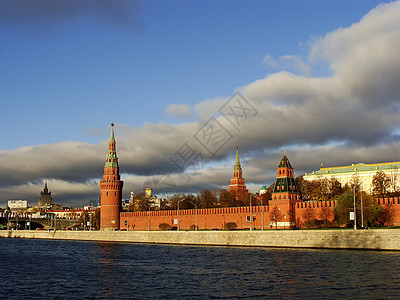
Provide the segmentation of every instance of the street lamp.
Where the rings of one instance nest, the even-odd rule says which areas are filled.
[[[148,231],[150,231],[150,210],[151,208],[149,204],[148,218]]]
[[[180,199],[182,200],[178,200],[177,209],[177,224],[178,222],[177,227],[177,231],[181,230],[180,229],[180,225],[179,222],[180,224],[179,220],[180,222],[179,217],[179,203],[185,199]]]
[[[355,189],[356,183],[354,182],[353,192],[354,198],[354,230],[357,230],[356,215],[356,193],[355,195],[356,187]]]
[[[252,198],[252,194],[250,194],[250,231],[252,231],[252,201],[251,203]]]
[[[264,226],[263,211],[263,206],[262,197],[260,198],[261,204],[261,217],[262,223],[261,230],[263,231],[264,230]]]

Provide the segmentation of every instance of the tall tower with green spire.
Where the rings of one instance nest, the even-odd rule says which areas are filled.
[[[245,182],[245,178],[242,177],[242,170],[239,157],[238,147],[236,147],[236,155],[234,168],[233,173],[233,178],[231,178],[231,183],[228,191],[233,194],[235,194],[236,198],[238,198],[243,195],[248,194],[248,190],[246,188]]]
[[[101,203],[100,214],[100,230],[114,230],[120,228],[120,216],[122,196],[123,181],[120,180],[118,161],[116,150],[116,144],[114,134],[114,125],[112,122],[111,127],[111,135],[110,135],[108,151],[104,168],[103,180],[100,181],[101,196],[100,205]]]

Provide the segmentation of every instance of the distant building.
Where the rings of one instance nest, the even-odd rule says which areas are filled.
[[[9,200],[8,203],[8,207],[12,210],[27,209],[28,205],[28,204],[27,200]]]
[[[396,187],[400,187],[400,174],[399,170],[400,166],[400,162],[390,162],[388,163],[384,163],[366,164],[362,163],[354,164],[348,166],[334,167],[325,167],[321,164],[320,169],[308,174],[306,173],[303,178],[306,180],[310,181],[322,179],[329,179],[334,178],[340,182],[342,186],[346,185],[350,185],[353,181],[356,176],[359,182],[361,182],[362,190],[369,193],[372,193],[373,187],[372,181],[374,176],[378,171],[382,171],[389,177],[391,181]]]
[[[266,186],[262,186],[262,187],[259,192],[260,195],[262,195],[266,193],[267,191],[267,187]]]
[[[47,181],[45,184],[44,190],[40,192],[40,196],[38,200],[38,205],[39,209],[50,209],[52,206],[52,198],[51,193],[48,189],[47,185]]]

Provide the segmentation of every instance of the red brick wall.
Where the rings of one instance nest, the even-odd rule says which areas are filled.
[[[237,224],[237,229],[250,229],[250,223],[246,221],[250,214],[250,207],[233,207],[229,208],[197,209],[197,225],[200,230],[224,229],[226,223],[233,222]],[[120,213],[120,228],[124,230],[128,229],[124,222],[129,220],[129,230],[160,230],[159,225],[163,223],[169,224],[172,227],[177,227],[178,213],[175,209],[168,211],[134,212],[129,212],[129,218],[127,212]],[[280,224],[277,228],[288,228],[288,224],[290,220],[289,200],[270,201],[270,206],[252,206],[252,214],[255,219],[252,224],[252,229],[261,229],[263,219],[264,229],[271,229],[271,216],[270,212],[275,205],[279,208],[281,215]],[[313,214],[312,219],[323,220],[321,213],[324,207],[329,208],[331,213],[328,219],[334,224],[334,207],[337,201],[317,201],[313,202],[302,202],[292,203],[296,225],[303,228],[307,227],[307,219],[303,213],[307,208],[311,207]],[[179,224],[180,230],[189,230],[196,225],[196,209],[179,210]],[[384,208],[390,200],[394,214],[391,226],[400,226],[400,198],[383,198],[377,200]],[[282,219],[285,214],[287,219]]]
[[[231,208],[197,209],[197,225],[200,230],[224,229],[226,223],[233,222],[237,224],[237,229],[249,229],[251,224],[247,221],[247,217],[250,216],[250,207],[233,207]],[[177,225],[178,213],[175,209],[170,211],[151,211],[149,216],[149,212],[130,212],[128,218],[128,213],[126,212],[121,213],[121,229],[127,229],[125,223],[129,218],[129,230],[149,230],[159,230],[159,224],[166,223],[172,227]],[[252,208],[252,214],[255,219],[253,222],[253,228],[261,229],[262,225],[262,218],[264,222],[264,228],[268,228],[270,219],[269,218],[269,206],[256,206]],[[179,226],[181,230],[190,230],[190,228],[196,224],[196,209],[192,209],[188,210],[179,210]]]

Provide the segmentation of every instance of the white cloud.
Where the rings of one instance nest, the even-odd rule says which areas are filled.
[[[301,57],[293,55],[284,55],[280,57],[280,58],[276,60],[271,55],[267,55],[263,58],[262,63],[265,65],[274,69],[281,69],[298,73],[299,74],[309,76],[311,71],[311,69]]]
[[[189,119],[192,115],[192,114],[188,105],[182,104],[169,104],[165,110],[165,113],[170,116],[175,117],[183,117]]]

